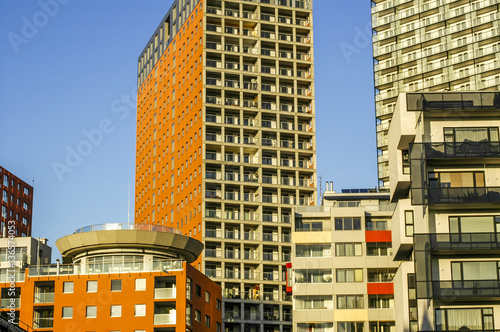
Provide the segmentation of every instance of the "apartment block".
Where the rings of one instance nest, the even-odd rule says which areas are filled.
[[[389,203],[389,193],[374,189],[352,190],[342,190],[341,194],[333,191],[333,184],[327,184],[327,190],[324,194],[322,207],[299,207],[295,210],[294,227],[292,234],[292,261],[288,270],[288,283],[293,299],[293,332],[364,332],[396,332],[395,319],[395,293],[393,281],[399,262],[393,262],[392,255],[391,218],[395,206]]]
[[[135,224],[105,224],[86,227],[55,241],[62,256],[62,262],[50,265],[38,264],[22,267],[22,273],[13,275],[9,266],[7,279],[0,282],[0,312],[5,319],[12,320],[22,328],[29,331],[125,331],[144,332],[203,331],[222,331],[222,308],[221,287],[190,265],[203,250],[203,244],[197,240],[181,235],[179,231],[169,227]],[[8,248],[2,247],[2,256]]]
[[[27,237],[31,236],[32,224],[33,192],[33,187],[29,185],[25,182],[7,170],[0,166],[0,177],[1,181],[0,189],[2,193],[2,198],[0,202],[1,209],[0,220],[0,237],[6,237],[10,235],[17,237]]]
[[[500,144],[499,139],[500,117],[500,92],[458,92],[430,93],[403,93],[398,97],[389,131],[390,187],[391,201],[397,204],[392,220],[394,259],[400,263],[394,280],[396,312],[396,326],[398,331],[483,331],[500,329],[500,188],[499,176]]]
[[[500,17],[500,0],[373,0],[372,6],[373,48],[377,128],[378,168],[380,186],[389,188],[388,128],[399,92],[430,91],[499,91],[500,83]]]
[[[224,299],[224,331],[291,331],[291,300],[285,292],[285,262],[290,261],[292,208],[298,205],[311,206],[316,204],[316,180],[312,1],[266,0],[257,1],[179,0],[174,2],[140,55],[138,62],[138,97],[135,222],[172,227],[205,243],[204,253],[192,264],[222,286]]]

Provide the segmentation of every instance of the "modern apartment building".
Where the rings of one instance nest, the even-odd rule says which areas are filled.
[[[285,262],[290,261],[292,208],[297,205],[310,206],[316,204],[316,177],[312,1],[268,0],[253,1],[179,0],[174,2],[141,54],[138,63],[138,105],[135,222],[173,227],[205,243],[205,252],[193,265],[222,286],[224,298],[224,331],[291,331],[291,301],[285,291]]]
[[[17,237],[27,237],[31,236],[33,197],[33,187],[28,184],[7,170],[0,166],[0,176],[1,182],[0,189],[2,193],[2,198],[0,202],[1,211],[0,218],[0,237],[6,237],[9,235],[13,235]],[[14,226],[14,229],[10,228],[10,232],[8,232],[8,226]]]
[[[398,98],[389,130],[390,188],[391,200],[397,204],[392,220],[394,256],[400,264],[394,280],[397,331],[432,331],[499,330],[500,326],[500,184],[499,176],[500,146],[499,138],[500,118],[500,92],[448,92],[444,93],[402,93]]]
[[[477,90],[498,91],[500,86],[500,17],[500,0],[372,0],[373,47],[377,128],[378,168],[380,186],[389,188],[388,129],[398,94],[402,92],[425,91],[456,91]]]
[[[389,203],[389,193],[373,190],[344,190],[340,193],[336,193],[327,185],[327,190],[324,194],[323,205],[318,207],[299,207],[295,210],[294,227],[292,234],[292,261],[289,270],[289,283],[293,296],[293,323],[295,332],[364,332],[395,332],[394,286],[392,281],[399,263],[392,260],[391,218],[394,206]]]
[[[210,331],[217,332],[222,330],[222,296],[220,287],[189,264],[194,261],[203,250],[203,244],[199,241],[180,234],[178,230],[162,226],[134,224],[106,224],[83,228],[56,241],[63,260],[56,264],[23,266],[21,274],[12,275],[9,268],[7,280],[0,280],[0,312],[5,319],[12,320],[22,328],[29,331],[123,331],[146,332],[199,331]],[[8,248],[3,247],[2,256]]]

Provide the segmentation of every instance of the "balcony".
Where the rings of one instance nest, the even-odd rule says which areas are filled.
[[[35,293],[34,299],[34,303],[53,303],[54,301],[54,294],[53,292],[50,292],[46,293]]]
[[[412,204],[417,205],[436,204],[434,205],[447,204],[496,204],[500,203],[500,187],[459,187],[451,188],[444,187],[440,188],[412,188]]]
[[[155,299],[175,299],[176,297],[176,288],[171,288],[155,288],[154,300]]]
[[[477,142],[465,141],[467,142],[455,143],[445,143],[441,142],[435,143],[416,143],[411,146],[411,159],[434,159],[457,158],[500,158],[500,142],[489,142],[485,141]]]
[[[34,318],[33,323],[33,327],[34,329],[38,329],[53,328],[54,319],[53,317],[49,317],[47,318]]]
[[[484,298],[496,298],[500,297],[500,280],[468,280],[446,281],[432,281],[433,298],[439,298],[448,300],[469,300],[475,298],[480,298],[484,301]]]
[[[154,314],[154,325],[165,325],[176,324],[176,315],[175,313],[171,313],[169,314]]]
[[[21,300],[20,298],[4,298],[0,300],[0,308],[3,309],[16,308],[20,308]]]
[[[480,250],[490,251],[500,249],[500,234],[494,233],[454,233],[432,234],[414,234],[415,250],[429,250],[437,252],[441,254],[449,254],[456,250],[463,254],[461,251],[473,251],[472,254],[476,254]]]

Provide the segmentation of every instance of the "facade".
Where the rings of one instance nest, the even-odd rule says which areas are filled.
[[[222,307],[221,288],[189,264],[194,261],[203,250],[203,243],[182,235],[175,229],[159,226],[135,224],[106,224],[83,228],[56,241],[63,260],[52,265],[33,265],[23,270],[24,274],[0,283],[2,316],[15,321],[20,327],[30,331],[132,331],[137,332],[222,331]]]
[[[445,93],[415,93],[399,94],[389,132],[390,188],[391,200],[397,204],[392,220],[394,256],[400,263],[395,279],[396,326],[398,331],[415,331],[500,330],[500,200],[499,163],[500,153],[499,130],[500,92],[449,92]]]
[[[500,0],[474,0],[470,1],[452,0],[373,0],[372,7],[373,46],[377,129],[378,167],[380,186],[389,188],[388,128],[399,92],[428,91],[456,91],[477,90],[498,91],[500,84],[500,42],[498,38],[500,26]]]
[[[393,279],[399,263],[392,260],[391,218],[394,206],[389,203],[389,193],[375,190],[344,190],[340,193],[335,193],[327,184],[327,190],[324,194],[323,206],[315,207],[298,207],[295,212],[294,229],[292,233],[292,261],[289,273],[289,281],[293,295],[293,332],[364,332],[396,332],[395,321],[394,290]]]
[[[0,189],[2,193],[2,199],[0,203],[1,212],[0,217],[0,221],[1,237],[6,237],[11,234],[7,230],[8,226],[14,225],[16,227],[10,232],[17,237],[27,237],[31,236],[33,199],[33,187],[0,166],[0,174],[1,184]]]
[[[135,222],[173,227],[205,243],[205,251],[193,265],[222,286],[224,298],[224,331],[291,331],[291,302],[285,291],[285,262],[290,261],[290,247],[292,208],[297,205],[307,206],[316,205],[316,177],[312,13],[312,1],[266,0],[259,1],[179,0],[174,2],[141,54],[138,63],[138,105]]]

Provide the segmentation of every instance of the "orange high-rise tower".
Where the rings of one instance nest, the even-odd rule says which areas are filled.
[[[291,331],[291,301],[285,290],[285,262],[290,261],[291,210],[296,205],[315,206],[316,178],[312,12],[312,1],[266,0],[256,1],[176,0],[138,58],[138,99],[135,222],[177,227],[184,233],[205,243],[205,253],[193,264],[223,287],[225,331]]]

